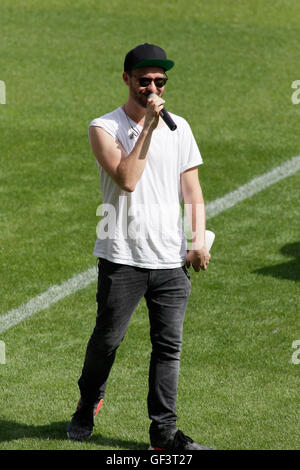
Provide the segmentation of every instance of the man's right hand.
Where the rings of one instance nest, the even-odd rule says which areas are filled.
[[[148,97],[147,104],[146,113],[145,117],[144,128],[149,128],[154,129],[157,127],[159,120],[159,115],[164,106],[165,100],[156,95],[149,98]]]

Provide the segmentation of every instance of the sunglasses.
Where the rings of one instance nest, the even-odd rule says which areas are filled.
[[[145,77],[144,77],[137,78],[137,82],[138,80],[140,86],[143,87],[148,87],[154,80],[155,85],[157,88],[161,88],[164,87],[168,79],[167,77],[161,77],[153,79],[151,78]]]

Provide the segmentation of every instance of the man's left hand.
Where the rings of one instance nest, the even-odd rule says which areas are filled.
[[[206,270],[211,256],[207,250],[206,247],[204,247],[198,250],[192,250],[187,252],[186,261],[186,265],[188,269],[191,265],[192,265],[195,271],[199,273],[200,269],[205,270]]]

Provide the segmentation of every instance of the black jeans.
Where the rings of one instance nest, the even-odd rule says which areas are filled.
[[[114,361],[117,349],[124,337],[131,317],[140,300],[145,297],[149,313],[152,348],[149,373],[148,410],[151,423],[150,432],[171,431],[176,430],[176,404],[183,323],[186,308],[191,286],[185,267],[170,269],[147,269],[113,263],[104,259],[99,259],[99,266],[97,299],[98,307],[96,325],[87,346],[86,354],[81,376],[78,382],[82,399],[88,402],[94,403],[100,398],[104,396],[107,380]]]

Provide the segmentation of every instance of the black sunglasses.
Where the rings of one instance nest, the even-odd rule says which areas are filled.
[[[154,79],[146,77],[141,77],[136,79],[138,80],[140,86],[143,87],[148,87],[154,80],[155,85],[157,88],[161,88],[164,87],[168,79],[167,77],[159,77]]]

